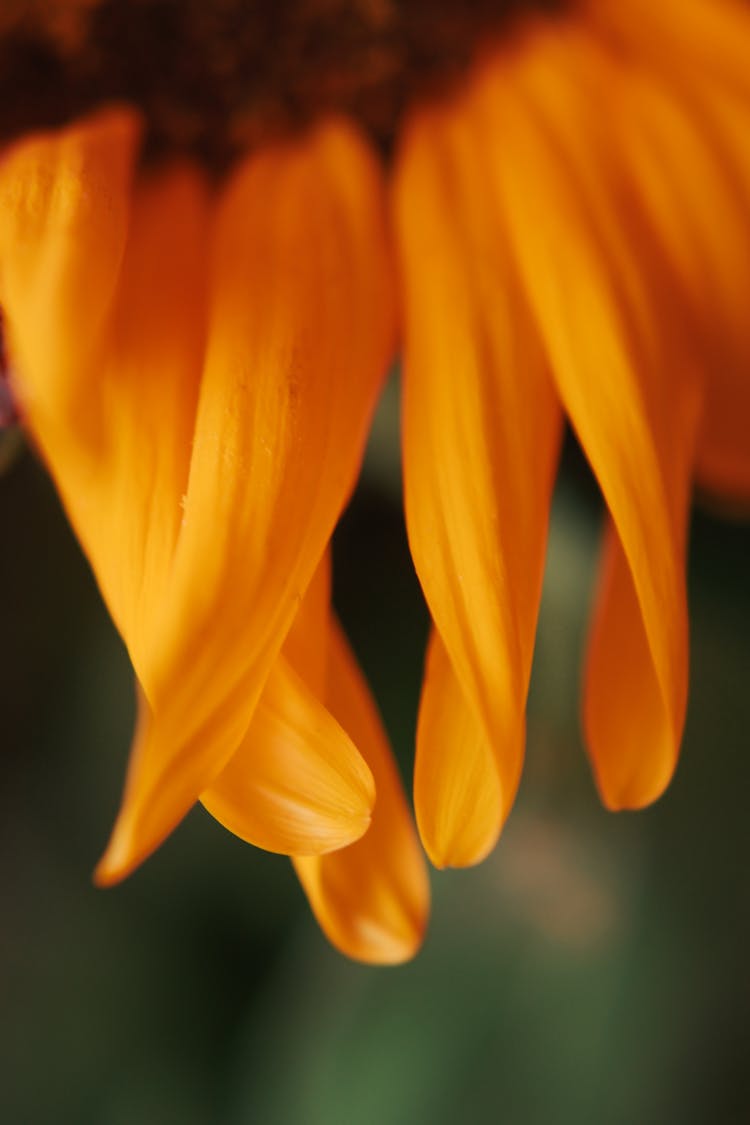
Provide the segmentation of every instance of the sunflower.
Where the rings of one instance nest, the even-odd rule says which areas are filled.
[[[686,711],[688,647],[685,556],[692,485],[739,506],[750,496],[750,139],[750,12],[737,0],[572,0],[556,3],[425,4],[419,0],[301,0],[277,4],[133,4],[81,0],[2,25],[16,84],[28,79],[29,59],[46,59],[31,96],[13,101],[13,141],[0,163],[0,280],[6,381],[26,427],[48,466],[134,664],[140,712],[122,808],[96,878],[105,885],[123,877],[155,849],[197,800],[243,840],[290,856],[328,937],[351,957],[392,963],[413,955],[422,937],[430,896],[421,852],[377,712],[331,605],[329,539],[354,486],[374,406],[394,355],[403,355],[403,457],[408,541],[433,622],[416,734],[415,801],[420,838],[436,866],[475,864],[493,848],[517,790],[550,504],[565,418],[575,430],[609,510],[583,692],[584,731],[598,789],[609,808],[641,808],[661,795],[675,769]]]

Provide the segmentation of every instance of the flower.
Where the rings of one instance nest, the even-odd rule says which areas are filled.
[[[426,923],[429,885],[378,715],[330,604],[329,539],[356,480],[372,410],[402,334],[405,512],[412,554],[433,620],[418,723],[414,797],[421,840],[436,866],[474,864],[492,849],[513,802],[522,766],[525,709],[544,561],[546,530],[563,422],[568,417],[599,481],[609,514],[586,675],[583,724],[598,788],[609,807],[641,807],[660,796],[675,768],[687,701],[686,537],[692,484],[742,502],[750,495],[750,340],[743,303],[750,284],[749,13],[738,0],[572,0],[546,11],[527,4],[504,32],[482,24],[468,76],[431,97],[406,98],[390,174],[353,113],[360,103],[345,80],[318,86],[345,92],[302,128],[257,138],[255,118],[244,131],[256,143],[216,180],[192,154],[138,164],[144,114],[124,104],[12,145],[0,166],[0,289],[15,398],[56,483],[131,658],[139,687],[139,719],[123,805],[97,877],[107,884],[125,876],[160,843],[198,798],[226,827],[257,846],[291,855],[322,928],[343,951],[365,960],[398,961],[414,954]],[[383,41],[391,42],[394,4],[360,6]]]

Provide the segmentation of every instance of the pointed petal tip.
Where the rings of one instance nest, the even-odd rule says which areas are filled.
[[[93,872],[92,880],[96,887],[102,889],[111,887],[123,881],[139,864],[141,857],[136,857],[128,846],[125,836],[116,825],[106,849]]]
[[[126,795],[105,850],[93,873],[93,884],[101,888],[113,886],[125,879],[155,852],[181,821],[188,809],[177,804],[173,807],[179,810],[176,816],[173,808],[169,818],[146,820],[143,807],[137,806],[132,796]]]
[[[370,827],[376,798],[374,778],[364,762],[350,781],[345,808],[340,806],[332,812],[325,824],[318,823],[316,836],[307,836],[304,843],[311,848],[316,845],[317,855],[328,854],[355,843],[363,837]],[[152,844],[146,844],[134,834],[125,808],[116,823],[106,849],[95,869],[92,878],[94,885],[99,888],[107,888],[124,881],[156,849],[164,836],[170,834],[168,829]],[[265,844],[268,851],[280,850],[286,855],[286,848],[276,849]]]
[[[106,848],[93,873],[93,884],[100,888],[111,887],[123,881],[130,875],[147,859],[152,855],[181,820],[184,813],[170,821],[160,822],[157,830],[146,831],[136,823],[136,816],[133,805],[126,799],[116,821]]]

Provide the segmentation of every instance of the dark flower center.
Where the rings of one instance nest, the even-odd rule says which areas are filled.
[[[460,79],[480,43],[506,32],[509,22],[530,8],[556,11],[565,0],[65,0],[2,0],[0,19],[0,142],[33,129],[61,124],[104,102],[121,99],[141,107],[148,123],[147,151],[152,155],[183,151],[220,170],[235,154],[271,137],[302,127],[322,113],[341,112],[357,117],[385,152],[389,148],[405,106],[414,99],[432,96]]]

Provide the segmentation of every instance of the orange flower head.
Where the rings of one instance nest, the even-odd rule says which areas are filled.
[[[395,963],[414,954],[425,928],[430,891],[415,831],[377,712],[331,605],[329,539],[355,484],[377,395],[396,353],[403,355],[403,457],[408,541],[433,622],[417,726],[415,814],[424,847],[436,866],[475,864],[492,849],[512,805],[522,769],[526,703],[544,564],[547,525],[564,421],[570,422],[599,482],[608,514],[584,686],[584,731],[597,785],[609,808],[639,808],[660,796],[675,770],[687,703],[686,535],[693,484],[740,505],[750,499],[750,331],[744,305],[750,286],[750,11],[741,0],[600,0],[462,5],[455,0],[296,0],[289,4],[160,5],[88,0],[52,7],[29,0],[0,17],[0,59],[21,97],[9,102],[0,172],[0,296],[12,398],[50,471],[134,664],[140,712],[121,812],[95,878],[115,883],[152,852],[198,799],[229,830],[259,847],[289,855],[325,933],[353,958]],[[47,69],[29,69],[44,47]]]

